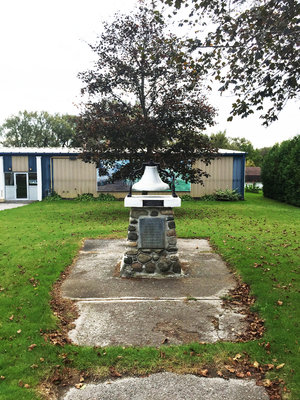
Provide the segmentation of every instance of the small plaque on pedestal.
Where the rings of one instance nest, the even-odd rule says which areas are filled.
[[[139,233],[140,231],[138,246],[139,248],[150,249],[154,248],[161,249],[165,248],[165,218],[147,218],[139,217]]]

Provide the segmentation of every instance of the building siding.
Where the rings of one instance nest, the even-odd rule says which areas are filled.
[[[17,172],[28,172],[28,156],[12,156],[12,171]]]
[[[75,198],[78,194],[87,193],[97,194],[97,172],[94,164],[90,163],[85,163],[79,159],[74,159],[59,157],[53,157],[52,161],[53,165],[53,187],[55,192],[65,198]]]
[[[42,159],[42,198],[47,197],[51,192],[51,183],[50,164],[50,156],[43,156]]]
[[[206,166],[204,162],[198,160],[195,164],[195,168],[200,168],[205,171],[210,175],[208,178],[203,177],[204,185],[198,184],[191,184],[191,197],[201,197],[205,195],[213,194],[216,190],[221,189],[223,190],[228,189],[232,189],[232,185],[233,183],[232,179],[233,173],[233,162],[234,158],[230,156],[231,157],[220,157],[212,160],[210,165]]]
[[[3,158],[4,168],[4,172],[8,172],[12,171],[12,156],[10,155],[4,155]]]
[[[234,157],[233,162],[233,170],[232,185],[232,189],[235,190],[244,198],[244,194],[245,176],[245,156],[243,155],[238,157]]]

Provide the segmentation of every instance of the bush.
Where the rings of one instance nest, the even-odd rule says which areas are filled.
[[[181,200],[184,201],[192,201],[194,200],[193,197],[187,194],[183,194],[185,195],[180,196]]]
[[[260,192],[260,188],[256,186],[255,182],[252,184],[246,185],[245,187],[245,191],[251,193],[258,193]]]
[[[283,142],[274,146],[265,157],[262,167],[262,174],[263,192],[264,196],[283,202],[298,206],[300,206],[300,169],[299,165],[300,155],[300,134],[292,139]]]
[[[80,195],[78,193],[78,195],[76,199],[78,201],[91,201],[95,200],[93,194],[91,193],[84,193]]]
[[[97,199],[99,201],[115,201],[116,199],[112,194],[106,193],[100,193]]]
[[[62,200],[62,197],[54,191],[52,192],[51,193],[51,194],[43,199],[45,201],[57,201]]]
[[[214,195],[215,199],[218,201],[236,201],[240,200],[240,196],[239,193],[234,190],[227,189],[225,190],[217,190]]]

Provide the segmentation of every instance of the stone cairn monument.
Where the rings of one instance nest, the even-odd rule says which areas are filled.
[[[168,275],[180,276],[181,272],[181,265],[178,256],[177,242],[173,209],[173,207],[181,207],[181,199],[175,194],[174,177],[172,183],[172,195],[149,195],[148,192],[159,192],[165,190],[170,190],[169,185],[163,182],[160,177],[158,171],[158,164],[151,162],[144,165],[144,173],[140,181],[136,183],[130,188],[130,192],[126,197],[124,203],[125,207],[130,207],[130,214],[128,232],[125,254],[122,259],[120,273],[120,277],[150,277]],[[132,190],[142,192],[142,195],[132,195]]]

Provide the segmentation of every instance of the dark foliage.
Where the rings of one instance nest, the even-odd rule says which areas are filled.
[[[142,6],[135,15],[117,15],[112,23],[104,25],[104,30],[96,45],[90,46],[99,58],[93,70],[79,74],[86,87],[81,91],[89,97],[78,120],[78,140],[82,143],[84,161],[101,162],[101,173],[105,174],[109,170],[114,170],[113,180],[128,178],[133,170],[141,167],[143,162],[154,161],[160,163],[162,168],[170,168],[190,182],[202,182],[202,177],[207,175],[204,171],[192,168],[195,161],[201,159],[208,163],[214,150],[207,136],[202,133],[206,126],[213,124],[215,110],[206,103],[206,99],[201,93],[202,72],[194,63],[191,55],[180,39],[170,33],[165,34],[165,26],[161,15],[152,9]],[[119,159],[130,161],[117,168]]]
[[[299,165],[300,157],[300,134],[291,140],[285,141],[272,147],[272,148],[265,158],[262,167],[262,174],[263,190],[264,196],[277,200],[298,206],[300,206],[300,163]]]
[[[197,38],[190,41],[192,46],[199,49],[202,54],[201,62],[206,62],[208,67],[212,72],[216,80],[220,81],[220,92],[230,89],[238,96],[238,100],[232,105],[232,115],[229,120],[236,114],[246,118],[250,113],[260,112],[264,126],[277,119],[277,115],[289,100],[297,97],[299,93],[299,85],[300,63],[299,56],[300,30],[299,26],[300,18],[300,3],[294,0],[268,0],[264,1],[226,0],[161,0],[165,3],[178,9],[183,5],[191,7],[191,14],[186,23],[198,25],[206,25],[209,19],[214,22],[213,28],[206,38],[201,40]]]

